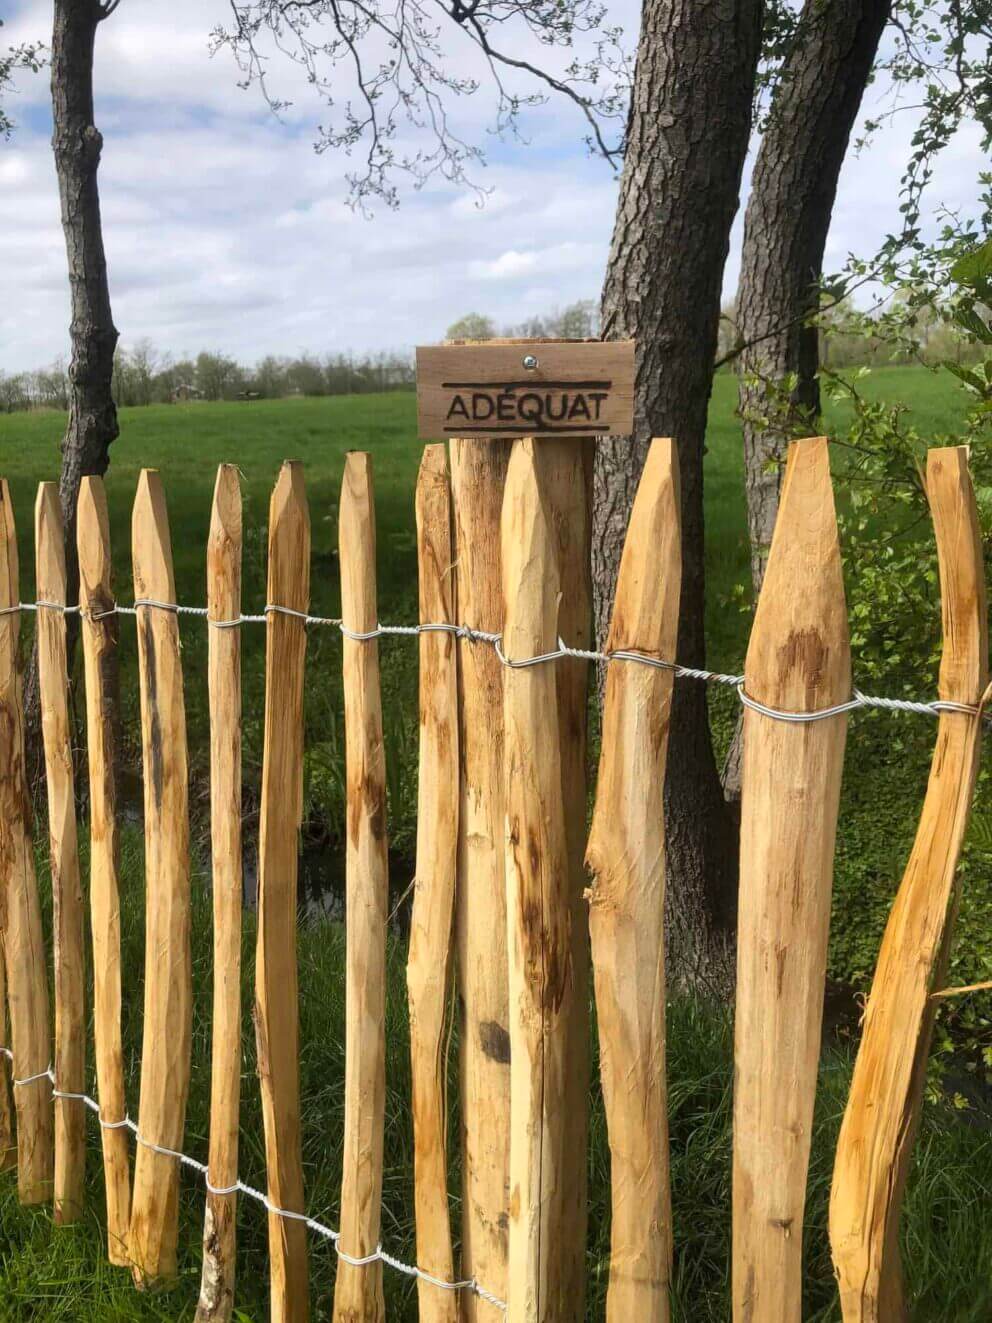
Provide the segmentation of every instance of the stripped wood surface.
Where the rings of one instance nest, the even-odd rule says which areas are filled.
[[[113,609],[110,532],[105,489],[100,477],[83,477],[77,507],[77,544],[80,572],[81,631],[86,695],[90,833],[90,923],[93,958],[95,1067],[102,1120],[112,1123],[121,1121],[127,1114],[124,1082],[121,1015],[121,946],[119,884],[119,842],[115,772],[118,714],[118,618]],[[130,1138],[127,1129],[101,1126],[109,1261],[118,1266],[126,1265],[130,1215]]]
[[[388,893],[385,761],[383,743],[378,644],[375,639],[359,641],[343,637],[343,668],[346,756],[346,1050],[340,1249],[358,1259],[374,1253],[380,1241],[385,1095],[385,1044],[386,928]],[[377,628],[375,511],[370,456],[352,451],[346,458],[339,511],[339,558],[341,574],[341,614],[344,628],[358,634]],[[384,1317],[381,1261],[358,1267],[339,1259],[334,1299],[335,1323],[379,1323]]]
[[[584,860],[587,830],[588,782],[587,738],[590,662],[570,657],[555,663],[559,745],[568,858],[567,902],[569,914],[570,974],[560,1012],[568,1040],[561,1105],[565,1130],[565,1152],[574,1156],[565,1163],[548,1212],[558,1229],[550,1245],[549,1279],[556,1294],[548,1309],[560,1323],[583,1323],[586,1317],[585,1278],[588,1205],[587,1191],[590,1060],[589,913],[585,895],[587,876]],[[594,439],[570,437],[542,440],[537,451],[553,530],[562,591],[558,605],[557,633],[571,646],[587,650],[592,647],[591,500]]]
[[[511,1081],[511,1133],[507,1323],[549,1323],[559,1317],[558,1257],[553,1242],[559,1228],[554,1217],[566,1160],[564,1116],[561,1104],[567,1084],[568,1021],[563,1015],[572,979],[569,910],[569,864],[559,743],[556,667],[548,664],[506,671],[504,685],[507,921],[508,925]],[[553,650],[556,644],[559,580],[556,538],[537,449],[542,442],[518,441],[511,452],[504,497],[501,548],[505,604],[503,648],[509,659],[523,659]]]
[[[182,1148],[190,1073],[192,1013],[187,743],[178,615],[161,607],[139,606],[137,618],[144,794],[145,879],[145,985],[138,1129],[145,1141],[173,1150]],[[129,1242],[135,1282],[143,1287],[172,1282],[177,1271],[179,1160],[155,1151],[146,1144],[137,1144]],[[168,515],[160,474],[147,468],[140,473],[132,514],[132,555],[135,597],[173,604],[176,599]]]
[[[19,568],[14,515],[7,479],[0,479],[0,778],[0,915],[7,972],[7,989],[15,1079],[30,1081],[14,1088],[17,1130],[19,1198],[25,1205],[49,1201],[53,1191],[53,1117],[51,1083],[46,1073],[52,1061],[46,957],[31,835],[31,806],[26,777],[21,675],[18,648],[22,612],[8,609],[19,605]]]
[[[800,1323],[803,1222],[810,1139],[819,1056],[835,838],[846,728],[846,714],[810,723],[790,723],[745,710],[735,1056],[733,1202],[733,1310],[736,1323]],[[851,697],[851,676],[846,609],[826,439],[815,438],[790,445],[779,512],[745,664],[745,689],[751,698],[779,710],[805,712],[832,706]]]
[[[674,674],[669,670],[619,663],[607,667],[599,774],[586,860],[595,880],[588,896],[604,1099],[610,1144],[612,1217],[610,1272],[606,1309],[607,1323],[668,1323],[672,1258],[672,1222],[667,1110],[664,935],[665,861],[663,795]],[[653,440],[634,501],[621,561],[606,651],[631,650],[667,661],[676,655],[681,577],[680,498],[677,453],[671,439]]]
[[[928,786],[913,848],[885,931],[864,1022],[862,1037],[837,1149],[830,1205],[830,1237],[845,1323],[899,1323],[907,1318],[899,1250],[899,1223],[903,1194],[918,1126],[935,1008],[929,996],[944,980],[959,894],[956,872],[970,812],[981,747],[981,716],[945,710],[940,715]],[[930,450],[927,463],[927,488],[935,528],[941,587],[944,644],[939,677],[940,699],[975,706],[983,702],[989,681],[987,611],[981,533],[965,447]]]
[[[458,639],[460,785],[456,926],[462,1142],[462,1271],[505,1300],[507,1285],[509,1167],[510,1057],[505,863],[503,669],[492,649]],[[467,439],[450,442],[451,476],[455,521],[460,622],[486,632],[499,632],[503,626],[500,519],[511,442]],[[476,1296],[466,1293],[460,1302],[465,1323],[501,1323],[502,1312]]]
[[[217,1190],[227,1189],[237,1182],[242,1023],[241,1006],[242,870],[241,805],[241,627],[221,628],[211,624],[208,628],[208,681],[210,716],[210,778],[213,923],[213,1008],[209,1168],[211,1185]],[[234,465],[221,464],[216,477],[207,550],[207,602],[210,622],[236,621],[241,612],[242,505],[238,470]],[[206,1197],[201,1284],[196,1323],[221,1323],[231,1318],[234,1302],[236,1193],[218,1194],[210,1190]]]
[[[81,1093],[85,1091],[86,1002],[84,992],[84,912],[79,866],[71,731],[69,710],[65,614],[62,610],[40,608],[37,613],[39,689],[46,774],[53,916],[55,1027],[53,1070],[58,1091]],[[85,1165],[85,1107],[81,1099],[60,1098],[55,1099],[54,1214],[57,1224],[75,1221],[83,1212]],[[63,523],[57,483],[40,483],[35,508],[36,586],[38,601],[64,607],[68,601]]]
[[[298,979],[296,937],[298,836],[301,821],[303,785],[303,706],[306,633],[303,619],[280,612],[269,612],[266,628],[266,691],[260,819],[255,1027],[266,1146],[268,1198],[278,1208],[304,1212],[299,1089]],[[305,614],[310,602],[310,521],[301,462],[284,462],[270,500],[267,602]],[[304,1323],[309,1314],[306,1228],[301,1221],[269,1213],[271,1323]]]
[[[16,1168],[17,1162],[16,1136],[14,1130],[14,1121],[10,1090],[10,1063],[5,1053],[0,1053],[0,1172]],[[0,1048],[6,1049],[8,1045],[7,1019],[6,972],[2,944],[0,942]]]
[[[459,779],[457,660],[455,637],[450,633],[424,632],[419,639],[420,669],[419,694],[420,728],[417,825],[417,855],[407,971],[410,1022],[417,1263],[441,1280],[453,1281],[454,1269],[447,1185],[447,1116],[446,1105],[448,1018],[452,981],[452,944],[457,862]],[[445,446],[426,446],[416,488],[419,582],[419,618],[422,623],[455,623],[457,614],[451,495]],[[422,1281],[418,1283],[420,1323],[459,1323],[458,1295]]]

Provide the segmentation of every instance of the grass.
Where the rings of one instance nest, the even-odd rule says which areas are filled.
[[[729,1317],[728,1288],[731,1133],[731,1024],[723,1014],[678,1001],[669,1008],[669,1065],[672,1167],[676,1254],[673,1318],[678,1323],[721,1323]],[[199,1181],[184,1174],[182,1186],[179,1279],[175,1289],[160,1295],[137,1294],[127,1273],[106,1265],[98,1131],[92,1122],[88,1131],[88,1214],[74,1227],[54,1228],[49,1210],[20,1208],[11,1175],[0,1178],[0,1320],[100,1323],[109,1320],[191,1320],[198,1290],[203,1198]],[[927,1106],[907,1202],[905,1242],[907,1273],[917,1323],[980,1323],[992,1314],[992,1220],[987,1215],[992,1189],[992,1134],[966,1123],[946,1104]],[[302,923],[299,934],[301,1005],[301,1078],[307,1208],[323,1221],[337,1225],[344,1072],[344,931],[337,925]],[[411,1181],[413,1154],[402,944],[390,938],[388,963],[387,1084],[383,1242],[406,1262],[414,1260]],[[838,1320],[826,1235],[826,1209],[833,1150],[852,1063],[848,1046],[832,1044],[823,1056],[805,1233],[806,1281],[805,1318],[813,1323]],[[194,877],[195,1044],[185,1151],[205,1159],[208,1115],[210,942],[209,899],[205,877]],[[124,1032],[131,1112],[136,1113],[140,1027],[143,897],[140,837],[132,827],[124,841]],[[602,1318],[609,1269],[608,1151],[595,1062],[590,1155],[589,1320]],[[266,1319],[266,1218],[258,1205],[240,1200],[238,1306],[243,1320]],[[244,1040],[240,1167],[243,1180],[264,1187],[264,1155],[251,1026]],[[311,1293],[315,1317],[330,1316],[335,1259],[328,1246],[311,1237]],[[416,1320],[415,1293],[407,1278],[385,1269],[387,1316],[394,1320]],[[244,1005],[250,1005],[254,930],[249,916],[244,941]],[[452,1142],[451,1167],[454,1215],[457,1222],[458,1153]],[[457,1100],[453,1098],[452,1136],[458,1133]]]
[[[223,459],[240,464],[246,493],[245,609],[256,609],[264,602],[266,501],[280,460],[298,456],[305,460],[313,530],[313,611],[337,614],[336,504],[345,451],[365,447],[374,454],[379,532],[379,606],[382,620],[412,621],[417,607],[412,498],[420,447],[415,439],[413,396],[397,395],[125,410],[107,481],[119,599],[131,600],[129,513],[139,467],[154,462],[162,471],[169,500],[179,601],[202,604],[205,544],[215,467]],[[669,1014],[672,1150],[677,1252],[675,1319],[698,1323],[727,1319],[730,1185],[730,1027],[724,1018],[690,1005],[674,1004]],[[0,1178],[0,1319],[191,1319],[198,1285],[202,1190],[183,1179],[180,1285],[165,1297],[142,1296],[102,1259],[103,1218],[96,1131],[90,1126],[90,1215],[76,1228],[54,1229],[48,1211],[20,1209],[8,1177]],[[918,1322],[974,1323],[992,1316],[992,1140],[974,1116],[935,1102],[927,1107],[907,1203],[905,1258]],[[838,849],[830,961],[832,978],[863,985],[910,842],[925,784],[929,731],[905,744],[887,721],[861,718],[849,739]],[[336,925],[300,921],[302,1077],[308,1208],[333,1225],[337,1218],[343,1090],[343,939]],[[734,379],[723,375],[715,383],[706,457],[709,661],[719,670],[741,667],[749,619],[734,589],[749,577],[739,425],[734,416]],[[340,642],[335,631],[312,630],[308,653],[306,801],[309,833],[334,854],[342,825]],[[390,939],[384,1242],[401,1257],[412,1258],[409,1078],[402,945]],[[825,1231],[830,1164],[851,1065],[851,1042],[833,1041],[823,1059],[806,1230],[807,1320],[837,1319]],[[403,880],[413,838],[416,747],[416,655],[408,640],[383,643],[383,676],[392,841]],[[0,417],[0,468],[11,482],[19,526],[23,597],[33,597],[32,503],[37,480],[56,477],[63,419],[55,413]],[[207,1128],[210,926],[206,881],[198,874],[194,883],[195,1036],[186,1150],[203,1158]],[[136,1110],[143,956],[141,843],[129,828],[125,853],[125,1031],[132,1111]],[[977,816],[989,838],[968,863],[954,981],[987,977],[992,827],[982,783]],[[920,432],[937,440],[963,412],[960,394],[945,378],[903,367],[874,372],[865,391],[907,403]],[[602,1317],[608,1262],[608,1158],[601,1102],[594,1085],[590,1173],[589,1318]],[[241,1201],[239,1304],[246,1319],[265,1318],[265,1215]],[[200,623],[182,621],[193,771],[205,769],[205,641]],[[246,782],[257,784],[261,746],[262,630],[245,630]],[[245,1034],[241,1169],[244,1180],[262,1185],[264,1165],[252,1035]],[[333,1289],[333,1255],[312,1244],[312,1292],[317,1314],[327,1314]],[[386,1270],[389,1318],[416,1317],[410,1284]],[[123,626],[125,705],[134,730],[137,702],[132,629]],[[735,707],[723,693],[714,701],[719,738],[728,738]],[[250,1005],[252,919],[245,929],[246,1006]],[[825,420],[831,431],[845,422],[842,410]],[[920,677],[920,693],[933,689],[933,677]],[[457,1190],[457,1152],[452,1153],[453,1190]]]

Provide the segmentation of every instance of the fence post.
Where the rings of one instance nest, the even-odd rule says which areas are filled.
[[[584,861],[588,817],[587,744],[590,665],[585,659],[564,658],[555,663],[559,729],[558,734],[568,860],[567,903],[569,911],[570,957],[571,973],[561,1011],[568,1040],[562,1098],[565,1161],[551,1216],[556,1230],[550,1248],[549,1278],[558,1296],[548,1304],[551,1315],[561,1323],[582,1323],[585,1318],[585,1268],[588,1199],[586,1154],[588,1149],[590,1013],[589,974],[589,913],[585,896],[587,877]],[[592,646],[591,501],[594,439],[568,436],[542,439],[537,452],[554,532],[562,593],[559,601],[557,632],[568,645],[586,650]]]
[[[846,728],[846,714],[810,723],[790,723],[745,710],[735,1056],[733,1207],[733,1304],[736,1323],[752,1319],[799,1323],[801,1308],[802,1234],[811,1127],[818,1067],[835,838]],[[751,698],[779,710],[809,712],[846,701],[851,695],[850,659],[844,591],[826,439],[815,438],[790,445],[779,512],[745,664],[745,691]]]
[[[44,1203],[51,1197],[53,1180],[53,1125],[51,1083],[46,1073],[51,1063],[48,986],[39,899],[31,840],[30,801],[26,782],[22,693],[18,656],[21,611],[15,609],[19,603],[19,569],[13,509],[7,480],[0,478],[0,911],[7,970],[14,1078],[27,1082],[13,1089],[17,1119],[18,1189],[22,1204]]]
[[[464,639],[458,641],[461,776],[456,907],[456,940],[460,1027],[459,1041],[463,1159],[462,1271],[502,1298],[506,1296],[509,1187],[510,1057],[505,863],[503,670],[492,649]],[[451,439],[450,447],[458,574],[458,600],[460,622],[482,631],[499,632],[503,625],[500,524],[504,485],[511,443],[500,440]],[[502,1323],[501,1312],[472,1294],[465,1294],[461,1300],[464,1323]]]
[[[241,626],[226,628],[211,623],[208,627],[208,678],[210,717],[210,747],[211,843],[214,959],[209,1177],[213,1189],[226,1190],[237,1182],[242,1023],[241,1010],[242,872],[241,817]],[[209,622],[237,621],[241,611],[242,504],[237,466],[222,463],[217,470],[207,550],[207,601]],[[197,1323],[222,1323],[231,1317],[234,1302],[236,1193],[219,1194],[209,1190],[206,1199],[200,1296],[196,1315]]]
[[[0,1171],[5,1171],[17,1167],[17,1153],[9,1084],[10,1076],[10,1064],[5,1053],[0,1053]],[[2,941],[0,944],[0,1048],[8,1049],[6,972]]]
[[[255,1026],[266,1145],[268,1197],[277,1208],[304,1212],[299,1090],[298,970],[296,945],[298,836],[302,813],[303,773],[303,704],[306,631],[302,618],[271,610],[266,625],[266,684],[260,822]],[[310,523],[301,462],[284,462],[270,500],[267,603],[301,613],[308,611],[310,587]],[[269,1213],[271,1323],[305,1323],[309,1313],[306,1229],[301,1221]]]
[[[663,791],[674,674],[669,670],[616,661],[607,670],[600,766],[586,861],[595,878],[589,898],[602,1079],[611,1154],[612,1233],[607,1323],[668,1323],[672,1237],[666,1070],[666,1001],[663,924],[665,880]],[[680,505],[677,454],[670,438],[652,441],[631,513],[620,566],[606,651],[631,650],[666,661],[675,658],[681,581]]]
[[[116,755],[118,621],[112,591],[109,522],[104,485],[98,476],[83,477],[77,505],[77,545],[80,573],[81,632],[85,675],[90,816],[90,913],[94,979],[94,1028],[95,1060],[101,1120],[114,1124],[126,1117],[121,1020],[121,955],[115,765]],[[130,1215],[130,1139],[126,1128],[101,1126],[108,1229],[108,1259],[117,1266],[126,1266]]]
[[[564,1108],[567,1075],[568,1020],[565,1014],[572,980],[569,899],[569,861],[563,797],[555,663],[507,669],[504,685],[507,922],[508,926],[511,1060],[511,1133],[508,1290],[508,1323],[548,1323],[558,1318],[560,1283],[555,1279],[558,1195],[566,1163],[577,1156],[564,1154]],[[514,443],[505,487],[501,542],[505,608],[503,647],[506,657],[520,660],[556,649],[559,579],[554,529],[537,448],[543,443],[526,440]]]
[[[135,1282],[142,1287],[173,1281],[177,1271],[179,1160],[155,1151],[148,1144],[181,1150],[190,1074],[192,1000],[191,971],[187,744],[178,615],[161,607],[139,606],[137,616],[143,765],[146,904],[145,935],[145,986],[138,1133],[146,1143],[137,1143],[129,1244]],[[171,603],[176,601],[170,534],[164,491],[158,471],[146,469],[140,473],[132,514],[132,555],[135,598]]]
[[[78,855],[73,765],[69,714],[65,616],[62,610],[37,610],[39,684],[48,803],[54,942],[55,1033],[53,1071],[59,1091],[84,1093],[86,1012],[84,989],[84,919]],[[81,1099],[57,1098],[55,1104],[54,1217],[58,1224],[78,1219],[83,1210],[85,1165],[85,1108]],[[68,600],[63,522],[57,483],[40,483],[35,507],[36,583],[38,600],[63,608]]]
[[[415,1192],[418,1265],[443,1280],[451,1280],[454,1272],[447,1185],[447,1021],[451,988],[453,919],[457,862],[459,777],[456,641],[451,633],[427,632],[420,635],[420,733],[417,829],[417,858],[407,972],[410,1019],[412,1100],[415,1149]],[[457,620],[456,577],[452,539],[452,510],[446,451],[443,444],[425,446],[416,491],[419,581],[419,615],[421,623],[453,623]],[[420,1323],[458,1323],[458,1296],[422,1281],[418,1283]]]
[[[918,1125],[935,1009],[931,996],[946,970],[958,895],[955,874],[968,822],[981,749],[982,716],[958,711],[942,711],[940,716],[928,787],[913,848],[883,937],[836,1156],[830,1207],[830,1237],[845,1323],[898,1323],[906,1318],[898,1238],[901,1203]],[[967,447],[930,450],[927,461],[927,488],[935,529],[940,575],[944,645],[938,686],[941,700],[974,706],[982,703],[988,683],[988,631],[981,533],[968,466]]]
[[[381,1213],[385,1094],[385,960],[388,871],[386,815],[386,785],[377,640],[354,640],[344,635],[343,666],[346,752],[346,1055],[343,1166],[339,1249],[358,1259],[375,1253],[378,1245]],[[345,629],[359,635],[377,629],[375,516],[370,456],[352,451],[346,458],[339,513],[339,549],[342,621]],[[334,1300],[335,1323],[378,1323],[384,1316],[381,1261],[355,1267],[339,1259]]]

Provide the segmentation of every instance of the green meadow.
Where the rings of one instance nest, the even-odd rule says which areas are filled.
[[[344,454],[362,448],[373,454],[378,522],[379,613],[383,622],[414,622],[417,603],[413,492],[420,452],[411,393],[231,404],[191,404],[124,410],[107,480],[118,601],[132,601],[129,519],[137,475],[143,465],[161,470],[168,500],[179,602],[203,605],[206,539],[216,464],[238,464],[245,498],[244,611],[259,611],[265,602],[265,532],[268,496],[282,459],[304,460],[312,524],[312,612],[338,614],[337,504]],[[946,1069],[930,1090],[907,1201],[903,1244],[915,1323],[978,1323],[992,1316],[992,1110],[973,1066],[955,1047],[955,1009],[941,1011],[934,1054]],[[731,1028],[724,1013],[676,1000],[669,1011],[672,1154],[676,1247],[674,1318],[681,1323],[722,1323],[728,1316]],[[838,847],[830,960],[831,985],[842,989],[845,1004],[867,985],[881,930],[913,836],[925,785],[933,730],[921,719],[861,715],[850,726]],[[192,1319],[198,1287],[203,1188],[183,1176],[180,1282],[165,1296],[138,1295],[127,1276],[104,1262],[98,1130],[90,1125],[89,1212],[79,1225],[55,1229],[49,1211],[20,1209],[11,1176],[0,1177],[0,1320]],[[300,961],[304,1150],[308,1210],[333,1226],[338,1214],[344,1066],[344,945],[341,925],[301,916]],[[714,384],[706,462],[708,664],[717,669],[740,670],[748,634],[748,558],[735,378],[721,374]],[[339,634],[316,626],[309,631],[304,833],[307,849],[336,859],[343,828],[343,746]],[[804,1318],[819,1323],[839,1319],[826,1237],[826,1205],[833,1150],[853,1058],[857,1018],[845,1012],[825,1041],[804,1246],[807,1288]],[[390,936],[384,1245],[412,1261],[412,1145],[402,939]],[[394,884],[398,896],[409,882],[415,829],[416,649],[411,639],[384,639],[381,644]],[[9,479],[18,520],[22,598],[34,598],[32,508],[37,482],[57,478],[63,418],[54,412],[0,416],[0,472]],[[964,898],[950,975],[956,984],[989,977],[992,955],[992,804],[983,778],[964,873]],[[205,1157],[208,1116],[210,944],[209,885],[199,847],[194,868],[195,1048],[185,1151]],[[137,1111],[143,955],[143,878],[140,831],[131,825],[124,839],[125,1038],[131,1111]],[[963,417],[964,400],[949,376],[913,367],[874,372],[859,388],[874,398],[902,401],[920,434],[938,443]],[[589,1319],[602,1319],[608,1268],[609,1222],[608,1150],[598,1085],[594,1083],[590,1158]],[[264,1184],[263,1146],[250,1017],[254,918],[245,914],[245,1029],[242,1085],[242,1177],[254,1186]],[[245,835],[257,829],[251,806],[260,771],[263,687],[263,628],[244,627]],[[206,772],[205,625],[181,619],[193,788],[202,788]],[[263,1210],[242,1200],[239,1213],[239,1317],[266,1319],[266,1230]],[[127,760],[136,768],[137,685],[133,622],[124,617],[121,626]],[[335,1263],[330,1247],[311,1239],[314,1317],[329,1315]],[[406,1279],[384,1270],[389,1318],[416,1319],[415,1292]],[[714,723],[721,747],[728,741],[736,711],[732,694],[713,694]],[[454,1221],[458,1221],[457,1099],[452,1098],[451,1161]],[[39,821],[38,852],[47,923],[51,912],[43,824]],[[205,800],[194,793],[194,839],[203,845]],[[840,435],[848,422],[844,410],[830,409],[824,429]],[[843,450],[835,461],[839,504],[844,509]],[[918,694],[933,694],[936,676],[919,675]],[[857,574],[856,549],[848,548],[847,575]]]

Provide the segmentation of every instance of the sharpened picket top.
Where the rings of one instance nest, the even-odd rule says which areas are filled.
[[[0,615],[0,915],[7,971],[7,988],[12,1047],[17,1077],[26,1079],[47,1071],[51,1062],[48,985],[43,931],[31,836],[31,808],[26,776],[22,692],[18,647],[21,613],[15,611]],[[48,1202],[53,1192],[53,1118],[51,1081],[43,1076],[14,1090],[18,1156],[18,1194],[23,1204]],[[14,514],[7,480],[0,478],[0,610],[19,604],[19,567]]]
[[[343,638],[346,771],[346,1045],[340,1248],[356,1259],[374,1253],[380,1241],[385,1101],[385,1006],[388,881],[385,756],[383,742],[378,644],[375,640],[359,641]],[[343,626],[358,634],[377,627],[375,510],[370,455],[351,451],[346,458],[339,512],[339,552]],[[358,1268],[339,1259],[334,1298],[334,1323],[380,1323],[385,1317],[381,1260]]]
[[[504,682],[506,843],[505,848],[509,966],[511,1117],[508,1295],[507,1323],[553,1323],[562,1315],[557,1250],[553,1243],[560,1223],[553,1215],[572,1154],[566,1154],[565,1094],[568,1078],[568,1016],[573,981],[569,904],[569,858],[562,787],[556,672],[553,665],[508,670]],[[559,575],[555,535],[537,441],[514,442],[504,495],[501,544],[505,607],[503,641],[507,656],[522,658],[553,650],[557,636]]]
[[[955,873],[968,822],[981,749],[982,717],[946,710],[941,712],[928,786],[913,848],[884,934],[865,1017],[861,1041],[837,1149],[830,1203],[830,1238],[845,1323],[903,1323],[907,1316],[899,1248],[899,1223],[903,1194],[918,1127],[935,1007],[930,995],[940,985],[946,970],[959,890]],[[941,699],[974,706],[984,701],[989,680],[987,604],[980,528],[965,447],[930,450],[927,461],[927,490],[935,529],[941,588],[943,641],[938,693]]]
[[[213,1187],[225,1190],[237,1182],[242,1023],[241,1000],[242,881],[241,800],[241,631],[237,628],[208,627],[208,680],[210,715],[211,850],[214,947],[211,1095],[209,1170]],[[217,471],[207,549],[207,597],[209,620],[223,622],[238,618],[241,612],[242,507],[238,469],[223,463]],[[206,1198],[201,1285],[195,1323],[225,1323],[231,1316],[234,1302],[236,1193],[216,1194],[208,1191]]]
[[[176,1151],[182,1148],[191,1064],[192,1005],[187,744],[178,615],[152,607],[139,607],[137,615],[144,795],[145,869],[145,985],[138,1132],[150,1142]],[[139,1143],[136,1150],[129,1247],[135,1281],[142,1287],[172,1282],[177,1274],[179,1162]],[[132,553],[135,599],[176,602],[171,543],[164,490],[158,471],[145,469],[140,474],[132,515]]]
[[[301,822],[303,785],[303,709],[306,632],[302,618],[272,611],[266,623],[266,684],[260,820],[255,1027],[265,1136],[268,1198],[278,1208],[304,1212],[299,1085],[299,1034],[297,948],[297,838]],[[267,601],[304,614],[308,610],[310,587],[310,521],[301,462],[284,462],[270,500]],[[269,1213],[271,1323],[305,1323],[309,1315],[306,1228],[302,1222]]]
[[[53,916],[55,1017],[54,1074],[60,1091],[82,1093],[85,1089],[86,998],[84,988],[84,913],[78,854],[76,812],[68,694],[66,619],[63,611],[41,609],[37,614],[39,685],[46,772]],[[57,1098],[55,1104],[54,1214],[57,1224],[75,1221],[83,1212],[85,1165],[85,1108],[81,1099]],[[57,483],[40,483],[35,506],[36,586],[38,599],[62,607],[68,601],[63,523]]]
[[[672,1228],[666,1070],[664,935],[664,780],[674,674],[669,670],[613,665],[607,671],[599,776],[586,860],[593,877],[589,900],[602,1081],[611,1154],[612,1233],[606,1323],[668,1323],[672,1256]],[[680,505],[677,454],[671,439],[652,441],[632,510],[621,561],[606,652],[623,648],[664,659],[675,657],[681,581]]]
[[[417,1261],[422,1268],[444,1281],[455,1278],[448,1199],[446,1083],[453,959],[453,924],[457,862],[459,779],[457,642],[451,633],[426,632],[419,639],[420,672],[419,687],[420,733],[418,781],[417,855],[407,971],[410,1025]],[[425,448],[416,488],[419,585],[419,618],[422,624],[457,621],[456,570],[454,560],[451,495],[445,446],[431,444]],[[420,1323],[459,1323],[459,1296],[422,1281],[418,1285]]]
[[[113,599],[109,521],[104,485],[100,477],[83,477],[77,507],[77,545],[80,573],[81,633],[85,676],[90,814],[90,920],[94,978],[94,1052],[101,1117],[108,1122],[119,1122],[126,1116],[121,1019],[121,944],[119,888],[119,840],[116,808],[115,745],[117,730],[119,626]],[[101,1126],[108,1235],[108,1259],[113,1265],[124,1266],[129,1262],[127,1248],[130,1218],[130,1138],[126,1129]]]
[[[812,1119],[818,1068],[835,838],[847,719],[843,714],[813,723],[785,723],[750,710],[745,711],[735,1055],[733,1199],[733,1316],[736,1323],[800,1323],[803,1222]],[[745,664],[745,689],[752,698],[777,709],[800,712],[818,710],[849,699],[852,690],[845,597],[826,438],[794,442],[789,449],[779,512]]]

